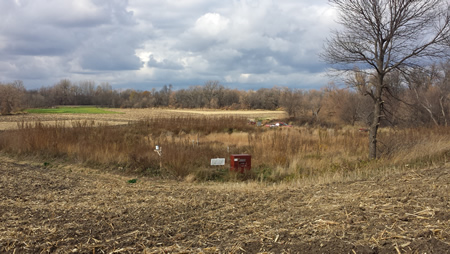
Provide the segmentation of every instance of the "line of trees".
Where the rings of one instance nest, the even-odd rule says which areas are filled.
[[[240,90],[227,88],[216,81],[208,81],[204,85],[192,86],[186,89],[174,90],[171,85],[165,86],[159,90],[153,89],[149,91],[137,91],[132,89],[122,90],[115,90],[108,83],[97,84],[92,81],[72,82],[68,80],[62,80],[55,85],[34,90],[27,90],[21,81],[16,81],[12,83],[0,83],[0,110],[2,114],[8,114],[26,108],[51,107],[62,105],[94,105],[115,108],[150,108],[159,107],[182,108],[233,109],[248,109],[285,110],[289,116],[290,120],[302,124],[337,124],[371,126],[373,119],[373,99],[363,92],[376,84],[376,80],[373,76],[365,75],[361,72],[357,72],[353,77],[349,78],[345,89],[331,84],[319,90],[303,90],[284,87],[263,88],[256,90]],[[436,125],[447,126],[450,121],[450,61],[433,65],[428,68],[421,68],[411,72],[408,76],[401,72],[392,72],[386,75],[385,82],[389,84],[390,90],[382,96],[384,116],[381,121],[382,125],[408,126],[427,125]]]
[[[383,103],[382,111],[382,115],[378,124],[382,126],[390,125],[397,126],[425,126],[429,125],[444,126],[448,126],[450,109],[450,61],[425,68],[418,68],[412,71],[408,74],[398,71],[393,71],[385,76],[384,81],[389,90],[381,95],[380,99]],[[331,105],[330,110],[335,109],[336,118],[345,123],[350,124],[361,122],[368,126],[373,125],[374,117],[373,98],[365,92],[376,85],[377,80],[374,76],[360,72],[356,72],[354,77],[348,80],[347,86],[354,90],[340,89],[329,89],[327,92],[329,105]]]

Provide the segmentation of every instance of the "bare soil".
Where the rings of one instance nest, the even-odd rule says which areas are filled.
[[[293,183],[270,186],[256,183],[189,183],[147,178],[139,178],[135,184],[127,182],[133,177],[114,172],[104,172],[72,165],[14,160],[1,154],[0,159],[0,253],[251,253],[450,253],[450,212],[449,201],[450,165],[446,166],[399,172],[359,181],[318,184]]]

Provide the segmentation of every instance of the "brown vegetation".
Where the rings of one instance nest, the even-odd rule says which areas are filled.
[[[122,125],[112,126],[92,121],[57,121],[52,124],[21,122],[18,129],[0,133],[0,150],[13,154],[37,156],[51,160],[61,158],[73,162],[79,162],[103,168],[122,169],[126,171],[168,177],[183,178],[188,176],[192,179],[205,180],[225,180],[231,178],[226,168],[212,169],[209,164],[211,158],[228,158],[231,153],[250,153],[254,159],[254,171],[244,177],[266,181],[291,181],[295,179],[315,177],[331,174],[337,177],[366,175],[378,168],[401,167],[407,164],[420,165],[444,161],[450,149],[450,129],[443,127],[407,129],[384,128],[380,134],[380,151],[385,159],[376,161],[367,161],[367,134],[353,127],[337,128],[304,127],[282,128],[269,128],[250,125],[246,117],[211,115],[165,116],[160,115]],[[154,150],[157,145],[164,149],[161,158]],[[126,118],[126,114],[120,116]]]

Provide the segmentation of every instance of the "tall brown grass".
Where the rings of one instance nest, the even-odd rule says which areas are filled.
[[[273,129],[249,125],[244,117],[162,117],[147,119],[124,126],[108,126],[89,121],[75,121],[69,124],[63,122],[52,125],[19,123],[19,129],[0,133],[0,150],[8,153],[37,156],[47,160],[61,158],[70,162],[78,162],[105,168],[122,169],[135,172],[181,178],[187,177],[201,179],[231,179],[226,166],[217,168],[210,166],[210,158],[229,158],[230,153],[248,153],[252,155],[253,170],[245,177],[266,181],[284,181],[318,176],[327,174],[343,176],[353,174],[363,175],[382,167],[396,167],[420,165],[445,161],[450,152],[450,128],[381,129],[379,146],[382,159],[374,161],[367,161],[368,147],[368,134],[349,127],[332,129],[300,127]],[[161,158],[154,150],[157,145],[163,148]]]

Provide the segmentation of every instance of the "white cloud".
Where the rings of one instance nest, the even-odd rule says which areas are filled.
[[[195,26],[193,29],[194,33],[200,36],[209,37],[215,37],[217,36],[225,30],[227,29],[229,22],[230,21],[226,18],[217,13],[207,13],[196,20]]]

